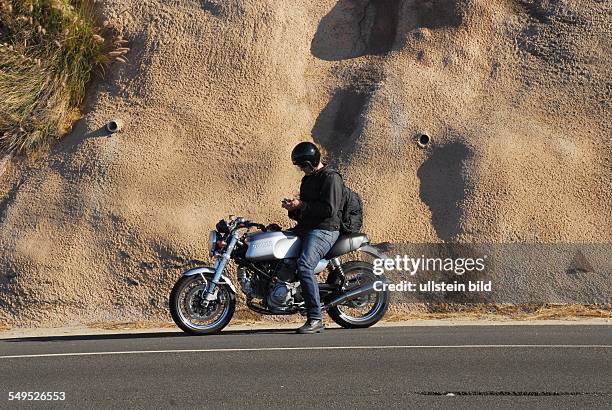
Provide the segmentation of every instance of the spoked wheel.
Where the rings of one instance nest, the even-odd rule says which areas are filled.
[[[206,301],[204,297],[210,278],[203,279],[200,275],[182,276],[172,289],[170,297],[170,311],[173,319],[177,326],[188,333],[200,335],[218,333],[231,321],[235,308],[235,294],[227,284],[217,284],[216,293],[216,300]]]
[[[388,291],[377,291],[373,290],[370,293],[347,301],[341,304],[329,308],[328,313],[334,322],[345,328],[364,328],[372,326],[382,318],[387,310],[389,301],[389,296]],[[342,265],[345,275],[345,288],[349,291],[379,280],[384,280],[383,276],[375,275],[373,271],[373,265],[369,263],[360,261],[351,261]]]

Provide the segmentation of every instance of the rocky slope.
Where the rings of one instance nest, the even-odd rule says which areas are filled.
[[[347,182],[363,196],[366,205],[365,230],[375,241],[418,242],[479,242],[610,243],[612,236],[610,169],[610,71],[612,8],[609,2],[594,0],[341,0],[337,1],[215,0],[105,0],[98,2],[100,19],[110,21],[130,43],[129,64],[113,66],[105,79],[92,86],[82,119],[45,159],[30,165],[18,160],[5,161],[0,179],[0,321],[12,325],[83,323],[91,320],[166,318],[166,298],[182,264],[192,258],[205,258],[207,234],[217,220],[233,212],[257,220],[289,224],[278,200],[297,191],[300,176],[288,160],[291,147],[309,137],[326,148],[330,162],[341,168]],[[125,131],[109,136],[102,128],[113,117],[124,120]],[[432,140],[426,148],[417,146],[417,137],[425,132]]]

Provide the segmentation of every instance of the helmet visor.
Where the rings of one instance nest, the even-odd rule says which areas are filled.
[[[292,162],[294,163],[292,164],[298,167],[306,167],[311,165],[310,161],[307,160],[309,159],[303,158],[295,158]]]

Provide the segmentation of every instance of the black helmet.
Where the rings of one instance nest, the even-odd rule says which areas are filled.
[[[320,152],[317,146],[310,142],[301,142],[294,147],[291,154],[291,158],[294,165],[309,164],[312,168],[316,168],[319,164],[321,156]]]

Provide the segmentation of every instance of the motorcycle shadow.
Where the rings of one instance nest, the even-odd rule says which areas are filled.
[[[180,331],[151,332],[123,333],[84,335],[39,336],[15,338],[0,339],[0,342],[8,342],[12,343],[19,342],[50,342],[73,341],[115,340],[138,339],[168,338],[175,337],[203,337],[212,338],[230,335],[274,334],[291,334],[295,333],[295,329],[289,328],[271,328],[269,329],[254,329],[226,330],[214,335],[206,335],[198,336],[190,335]]]

